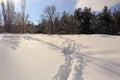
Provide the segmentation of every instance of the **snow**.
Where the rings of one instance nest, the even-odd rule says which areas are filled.
[[[101,35],[54,35],[34,34],[0,34],[0,80],[120,80],[120,38],[119,36]]]

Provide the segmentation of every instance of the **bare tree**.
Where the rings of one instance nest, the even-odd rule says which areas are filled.
[[[1,0],[2,13],[4,22],[4,27],[6,32],[10,32],[11,30],[12,25],[14,21],[14,12],[15,14],[14,5],[14,0]],[[6,6],[5,4],[6,1]]]
[[[23,27],[22,31],[24,33],[25,32],[25,28],[26,22],[28,18],[27,16],[26,18],[25,12],[26,4],[26,0],[21,0],[21,7],[22,13],[21,11],[22,17],[21,15],[22,21],[21,25],[22,23],[22,29]]]
[[[6,25],[7,21],[6,11],[5,6],[5,0],[1,0],[2,13],[4,22],[5,25],[4,26]]]
[[[56,6],[54,5],[50,5],[52,6],[48,6],[45,8],[43,17],[49,21],[50,23],[50,32],[48,33],[53,33],[53,25],[55,18],[57,15],[56,10]]]
[[[3,32],[4,32],[3,24],[3,20],[1,14],[0,15],[0,33]]]

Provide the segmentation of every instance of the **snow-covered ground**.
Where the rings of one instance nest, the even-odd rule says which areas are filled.
[[[119,36],[101,35],[53,35],[33,34],[0,34],[0,80],[120,80],[120,38]]]

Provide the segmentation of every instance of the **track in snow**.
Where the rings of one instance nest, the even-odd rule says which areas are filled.
[[[75,41],[68,38],[63,37],[59,37],[63,39],[64,39],[63,45],[61,46],[64,46],[62,50],[64,57],[65,55],[65,60],[64,64],[60,65],[59,69],[55,76],[54,75],[53,80],[84,80],[83,76],[85,72],[85,69],[84,71],[86,64],[87,66],[87,62],[89,62],[89,61],[86,56],[85,56],[81,54],[80,55],[80,50],[79,50],[81,45],[76,43]]]

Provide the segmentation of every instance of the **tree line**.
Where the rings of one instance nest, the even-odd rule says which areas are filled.
[[[105,6],[101,12],[97,13],[93,12],[91,8],[86,7],[83,9],[79,8],[75,10],[73,14],[70,14],[66,12],[63,12],[61,16],[60,17],[56,15],[55,7],[53,4],[52,6],[48,6],[45,10],[44,17],[43,17],[41,22],[37,25],[39,28],[38,32],[36,33],[44,33],[49,34],[47,33],[54,34],[103,34],[118,35],[120,32],[120,9],[114,9],[114,11],[113,12],[109,10],[107,6]],[[54,6],[54,11],[53,9]]]
[[[114,11],[110,11],[107,6],[104,7],[102,11],[98,12],[97,13],[93,12],[91,8],[86,7],[83,9],[79,8],[75,10],[72,14],[68,14],[70,13],[64,11],[62,14],[60,14],[58,13],[55,5],[47,6],[43,12],[43,16],[42,14],[41,19],[39,23],[40,24],[35,25],[34,23],[29,20],[29,14],[28,16],[25,12],[26,2],[26,0],[21,0],[21,11],[19,12],[15,12],[14,0],[6,0],[6,4],[5,5],[5,0],[1,0],[1,3],[2,13],[0,16],[0,32],[15,33],[35,33],[52,34],[107,34],[116,35],[120,34],[120,9],[114,9]]]

